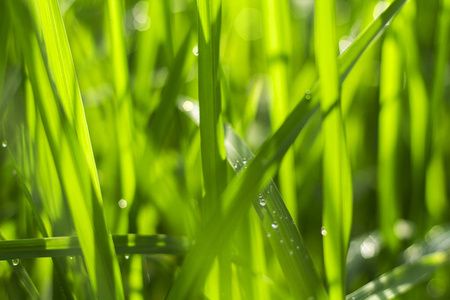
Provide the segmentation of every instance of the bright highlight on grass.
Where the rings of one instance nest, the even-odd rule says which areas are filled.
[[[450,226],[449,221],[450,105],[449,61],[450,0],[415,1],[297,0],[289,1],[259,0],[142,0],[122,1],[0,0],[0,291],[0,299],[341,299],[450,299]]]

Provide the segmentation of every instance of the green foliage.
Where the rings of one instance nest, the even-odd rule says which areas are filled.
[[[449,65],[450,0],[410,1],[297,0],[293,1],[149,0],[136,1],[0,0],[0,156],[0,299],[390,299],[395,297],[445,299],[450,298],[449,250],[448,205],[450,157],[449,130]]]

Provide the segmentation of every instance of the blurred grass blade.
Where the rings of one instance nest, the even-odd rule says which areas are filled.
[[[390,299],[398,297],[412,288],[417,284],[426,279],[440,267],[446,265],[450,262],[449,251],[445,252],[438,252],[426,255],[418,259],[400,266],[389,272],[382,275],[377,279],[368,283],[356,291],[350,294],[346,298],[346,300],[363,300]]]
[[[446,180],[444,160],[444,146],[446,139],[446,135],[445,128],[447,127],[448,121],[445,116],[444,103],[444,93],[445,71],[449,55],[449,45],[448,38],[450,35],[450,0],[440,0],[440,11],[438,21],[438,30],[435,43],[436,47],[436,57],[434,65],[434,74],[431,98],[431,103],[430,116],[432,119],[430,124],[431,128],[431,155],[426,172],[426,203],[429,212],[436,221],[443,221],[445,212],[448,211],[448,197],[446,189]]]
[[[151,118],[149,126],[151,127],[153,136],[153,144],[156,146],[162,146],[162,145],[172,122],[178,96],[186,78],[188,70],[192,67],[195,56],[190,51],[193,47],[193,42],[191,30],[189,30],[180,47],[172,63],[166,83],[161,93],[161,99]]]
[[[10,240],[0,241],[0,260],[20,259],[24,259],[44,257],[64,257],[82,255],[82,252],[78,237],[52,237],[51,238],[29,239]],[[164,235],[143,235],[130,234],[126,235],[113,235],[112,238],[117,254],[121,255],[140,254],[162,254],[185,255],[190,247],[191,242],[185,238],[181,238]]]
[[[275,132],[282,123],[289,112],[291,107],[291,88],[290,84],[291,80],[291,40],[290,22],[289,13],[289,1],[263,0],[263,7],[265,31],[269,34],[265,40],[265,49],[271,84],[271,116],[272,131]],[[291,213],[294,220],[297,220],[297,204],[296,187],[295,164],[294,149],[287,152],[282,162],[278,173],[280,190],[283,196],[285,204]]]
[[[113,102],[114,126],[118,151],[117,151],[119,166],[118,172],[120,180],[120,199],[125,199],[131,206],[134,200],[136,184],[133,147],[135,139],[132,135],[134,126],[133,120],[132,101],[129,86],[129,72],[127,58],[127,53],[124,30],[124,18],[123,11],[124,2],[120,0],[108,0],[106,3],[106,17],[107,15],[106,29],[109,39],[112,70],[112,78],[114,85],[115,92]]]
[[[398,189],[399,164],[398,166],[399,154],[399,145],[401,125],[401,101],[403,73],[402,62],[402,58],[399,46],[393,33],[388,31],[382,47],[381,73],[380,84],[380,98],[378,164],[378,204],[379,210],[384,213],[379,214],[379,226],[384,240],[392,254],[396,252],[400,246],[399,241],[394,231],[394,224],[400,216],[399,207],[400,206],[399,199],[400,192]],[[392,30],[396,28],[394,23]]]
[[[315,1],[315,50],[319,76],[321,83],[321,109],[323,117],[322,123],[323,149],[323,222],[322,232],[325,269],[328,282],[329,293],[330,299],[335,300],[342,299],[345,295],[345,268],[349,239],[351,228],[353,199],[352,192],[352,179],[349,159],[347,149],[340,100],[340,83],[337,60],[338,46],[336,37],[335,10],[335,0]]]

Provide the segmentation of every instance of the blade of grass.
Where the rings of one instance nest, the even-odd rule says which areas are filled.
[[[119,0],[108,0],[106,3],[106,15],[108,21],[106,25],[110,44],[111,63],[113,72],[112,80],[113,80],[115,92],[113,102],[114,120],[116,140],[118,149],[117,153],[119,162],[120,199],[125,199],[131,206],[134,199],[136,185],[133,146],[135,138],[131,135],[134,131],[133,126],[133,120],[132,101],[129,86],[129,72],[127,60],[127,55],[124,32],[123,13],[123,1]],[[125,217],[128,215],[124,214],[121,216]]]
[[[264,23],[265,30],[268,34],[265,39],[265,48],[270,79],[271,79],[272,95],[271,121],[274,132],[282,124],[290,109],[290,95],[291,88],[289,82],[291,82],[290,77],[291,52],[290,47],[291,34],[290,30],[289,3],[285,1],[266,0],[263,4],[265,19]],[[288,151],[280,166],[279,175],[279,183],[280,189],[287,207],[291,213],[294,220],[297,220],[297,200],[296,191],[294,149]]]
[[[323,239],[324,262],[328,285],[330,299],[335,300],[345,298],[345,267],[351,226],[353,201],[351,172],[346,143],[345,133],[340,101],[340,83],[338,71],[337,55],[338,51],[336,35],[335,12],[335,0],[328,1],[316,1],[315,12],[315,50],[319,76],[321,83],[321,111],[324,116],[322,120],[323,150],[323,223],[322,231]]]
[[[206,224],[191,252],[186,258],[185,262],[168,295],[168,299],[177,299],[185,297],[189,292],[198,275],[210,268],[215,256],[221,248],[223,241],[230,239],[233,231],[233,224],[243,216],[250,205],[250,199],[256,199],[260,186],[269,181],[276,171],[280,160],[294,141],[311,116],[318,111],[318,83],[311,90],[311,94],[307,94],[296,106],[281,126],[263,145],[247,169],[241,176],[232,180],[222,196],[223,209],[222,213],[216,213]],[[357,60],[373,39],[383,30],[385,26],[400,9],[405,0],[397,0],[383,13],[362,33],[363,37],[359,37],[342,55],[341,61],[346,67],[339,67],[339,73],[341,77],[350,70],[354,63],[352,59]],[[312,274],[304,272],[305,285],[313,291],[307,291],[318,299],[326,298],[322,284],[310,278],[316,277]]]
[[[198,62],[198,88],[200,108],[200,129],[204,196],[201,211],[205,219],[209,219],[215,209],[221,205],[220,197],[227,184],[226,156],[224,145],[224,136],[222,126],[222,106],[220,76],[220,38],[222,11],[222,0],[199,0],[198,5]],[[219,254],[219,273],[217,277],[220,294],[220,299],[229,299],[231,295],[231,264],[225,251]],[[211,281],[214,276],[214,271],[211,275]],[[214,289],[213,284],[208,286]]]
[[[400,246],[399,241],[394,231],[394,224],[399,216],[399,197],[400,193],[397,180],[399,173],[398,165],[399,155],[399,145],[401,125],[401,101],[403,73],[401,53],[397,42],[393,33],[389,31],[383,43],[382,50],[380,89],[379,137],[378,164],[378,205],[380,213],[379,218],[380,230],[384,240],[392,254],[396,252]]]
[[[23,259],[46,257],[51,257],[76,256],[83,255],[79,239],[73,235],[69,237],[55,237],[30,239],[8,240],[0,241],[0,260]],[[145,235],[129,234],[127,235],[113,235],[112,238],[116,252],[120,255],[141,254],[161,254],[184,255],[188,252],[191,243],[188,239],[163,235]]]

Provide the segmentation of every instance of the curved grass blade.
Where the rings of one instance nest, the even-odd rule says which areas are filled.
[[[52,257],[75,256],[83,255],[78,237],[57,237],[30,239],[8,240],[0,241],[0,260],[22,259],[46,257]],[[112,238],[117,255],[141,254],[161,254],[184,255],[189,251],[191,243],[188,239],[163,235],[145,235],[130,234],[126,235],[113,235]]]
[[[249,207],[251,199],[255,199],[261,186],[268,182],[275,173],[282,158],[310,118],[319,110],[318,99],[318,83],[295,107],[278,130],[265,142],[245,172],[231,181],[220,199],[223,204],[222,213],[215,212],[210,220],[206,222],[204,229],[189,255],[187,256],[184,264],[168,295],[168,299],[178,299],[187,296],[198,275],[210,269],[216,255],[222,247],[224,241],[229,240],[234,229],[233,224],[243,216]],[[363,36],[357,39],[342,55],[339,73],[341,77],[348,72],[359,57],[371,42],[398,11],[406,0],[397,0],[364,31]],[[318,299],[327,298],[321,283],[310,280],[309,276],[306,282],[312,284],[307,286],[309,290],[304,292],[314,296]]]

